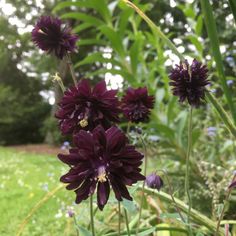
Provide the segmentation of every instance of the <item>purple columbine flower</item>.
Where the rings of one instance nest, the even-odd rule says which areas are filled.
[[[136,89],[132,88],[128,88],[128,89],[122,100],[122,109],[125,116],[128,120],[135,123],[148,121],[150,113],[150,109],[152,109],[154,105],[154,96],[149,96],[148,93],[146,86],[142,88],[138,88]]]
[[[169,76],[171,81],[170,84],[172,87],[173,95],[178,96],[180,102],[184,102],[186,99],[190,105],[194,107],[198,107],[201,103],[205,96],[206,86],[210,83],[207,79],[208,70],[206,66],[194,59],[190,67],[189,62],[188,64],[187,59],[183,64],[181,61],[180,65],[176,65],[176,68],[172,69],[172,70]]]
[[[96,86],[92,89],[88,80],[81,80],[76,87],[74,86],[69,89],[65,91],[64,95],[59,105],[59,109],[55,116],[59,119],[60,123],[60,128],[63,134],[68,134],[79,131],[81,129],[90,130],[94,129],[97,125],[101,124],[104,128],[108,128],[111,126],[111,122],[118,122],[120,110],[119,106],[120,104],[116,95],[118,90],[107,90],[105,81],[103,80],[95,85]]]
[[[157,189],[159,192],[160,190],[163,186],[163,181],[160,176],[155,174],[156,173],[153,173],[149,175],[146,178],[146,182],[147,186],[153,189]]]
[[[86,199],[95,192],[97,186],[97,199],[98,207],[102,210],[108,200],[111,186],[115,194],[116,199],[121,202],[123,198],[130,200],[133,200],[127,189],[126,185],[131,185],[146,178],[141,173],[140,165],[142,164],[143,155],[137,151],[136,151],[134,146],[128,144],[128,140],[124,133],[117,127],[113,126],[106,131],[102,126],[98,126],[91,132],[87,132],[82,130],[74,136],[74,142],[76,148],[70,149],[70,154],[66,155],[62,154],[57,155],[59,159],[70,166],[69,172],[61,177],[61,181],[68,184],[66,188],[69,190],[75,190],[76,195],[76,202],[77,204]]]
[[[42,16],[38,21],[35,26],[32,32],[32,39],[33,41],[39,48],[48,53],[52,53],[61,60],[68,52],[72,52],[75,51],[76,47],[76,42],[79,38],[74,34],[72,34],[71,29],[68,27],[63,25],[62,21],[58,18],[56,18],[49,16]]]

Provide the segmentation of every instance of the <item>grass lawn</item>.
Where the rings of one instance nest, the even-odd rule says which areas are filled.
[[[59,162],[55,156],[41,155],[18,152],[5,148],[0,148],[0,213],[1,217],[0,224],[0,236],[8,236],[15,235],[18,230],[21,223],[33,207],[39,201],[49,192],[58,186],[61,174],[66,172],[66,166]],[[60,190],[51,198],[38,209],[29,221],[24,230],[22,235],[76,235],[75,228],[73,222],[73,218],[68,218],[66,213],[69,206],[76,208],[78,221],[89,222],[89,216],[85,202],[79,207],[74,206],[73,202],[75,196],[73,192],[66,191],[64,188]]]

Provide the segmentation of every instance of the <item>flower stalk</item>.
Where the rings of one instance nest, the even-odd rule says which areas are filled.
[[[91,224],[92,236],[95,236],[95,232],[94,221],[93,206],[93,195],[91,195],[90,198],[90,216]]]
[[[142,188],[141,193],[142,194],[140,204],[139,215],[137,227],[136,231],[136,235],[138,235],[139,231],[140,222],[142,213],[143,202],[144,200],[144,195],[145,179],[142,184]],[[142,143],[144,150],[144,175],[146,178],[147,170],[147,151],[145,143],[143,139],[142,138],[141,136],[140,139]]]
[[[128,218],[128,214],[126,209],[124,209],[125,218],[127,231],[127,235],[130,236],[129,222]]]
[[[192,231],[190,223],[190,214],[192,206],[192,202],[190,193],[189,182],[189,177],[190,159],[192,144],[192,110],[193,110],[191,106],[190,107],[189,116],[188,133],[188,143],[186,159],[186,164],[185,181],[185,191],[187,195],[188,201],[188,206],[187,221],[189,229],[190,236],[191,234],[192,236]]]
[[[118,201],[118,236],[120,236],[121,230],[121,210],[120,201]]]
[[[226,202],[228,202],[231,192],[233,188],[231,188],[229,187],[227,191],[227,192],[223,206],[223,208],[220,215],[218,220],[217,225],[215,236],[219,236],[219,230],[221,222],[223,219],[225,211],[226,206]],[[236,182],[236,176],[235,174],[232,180],[232,184],[235,180]]]
[[[73,65],[70,55],[67,53],[66,56],[66,61],[70,71],[73,81],[75,86],[77,86],[77,81]]]

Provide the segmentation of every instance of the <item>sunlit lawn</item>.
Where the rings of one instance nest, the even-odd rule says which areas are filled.
[[[11,150],[4,148],[0,148],[0,212],[1,216],[0,225],[0,236],[6,235],[8,236],[16,234],[20,224],[30,211],[33,206],[49,192],[59,185],[58,179],[63,171],[65,174],[65,167],[57,160],[55,156],[40,155],[23,153],[19,152],[17,153]],[[25,227],[23,235],[75,235],[74,225],[72,223],[73,219],[66,217],[67,208],[73,206],[74,194],[62,189],[58,193],[40,208],[36,212]],[[86,211],[86,208],[81,206],[80,208],[76,208],[81,215],[81,211]],[[83,214],[83,220],[86,220],[88,213]]]

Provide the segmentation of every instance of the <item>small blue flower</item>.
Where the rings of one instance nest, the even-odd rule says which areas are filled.
[[[229,86],[233,85],[234,81],[232,80],[227,80],[227,85]]]
[[[208,136],[212,136],[210,137],[216,136],[217,128],[215,127],[209,127],[208,126],[207,131]]]

